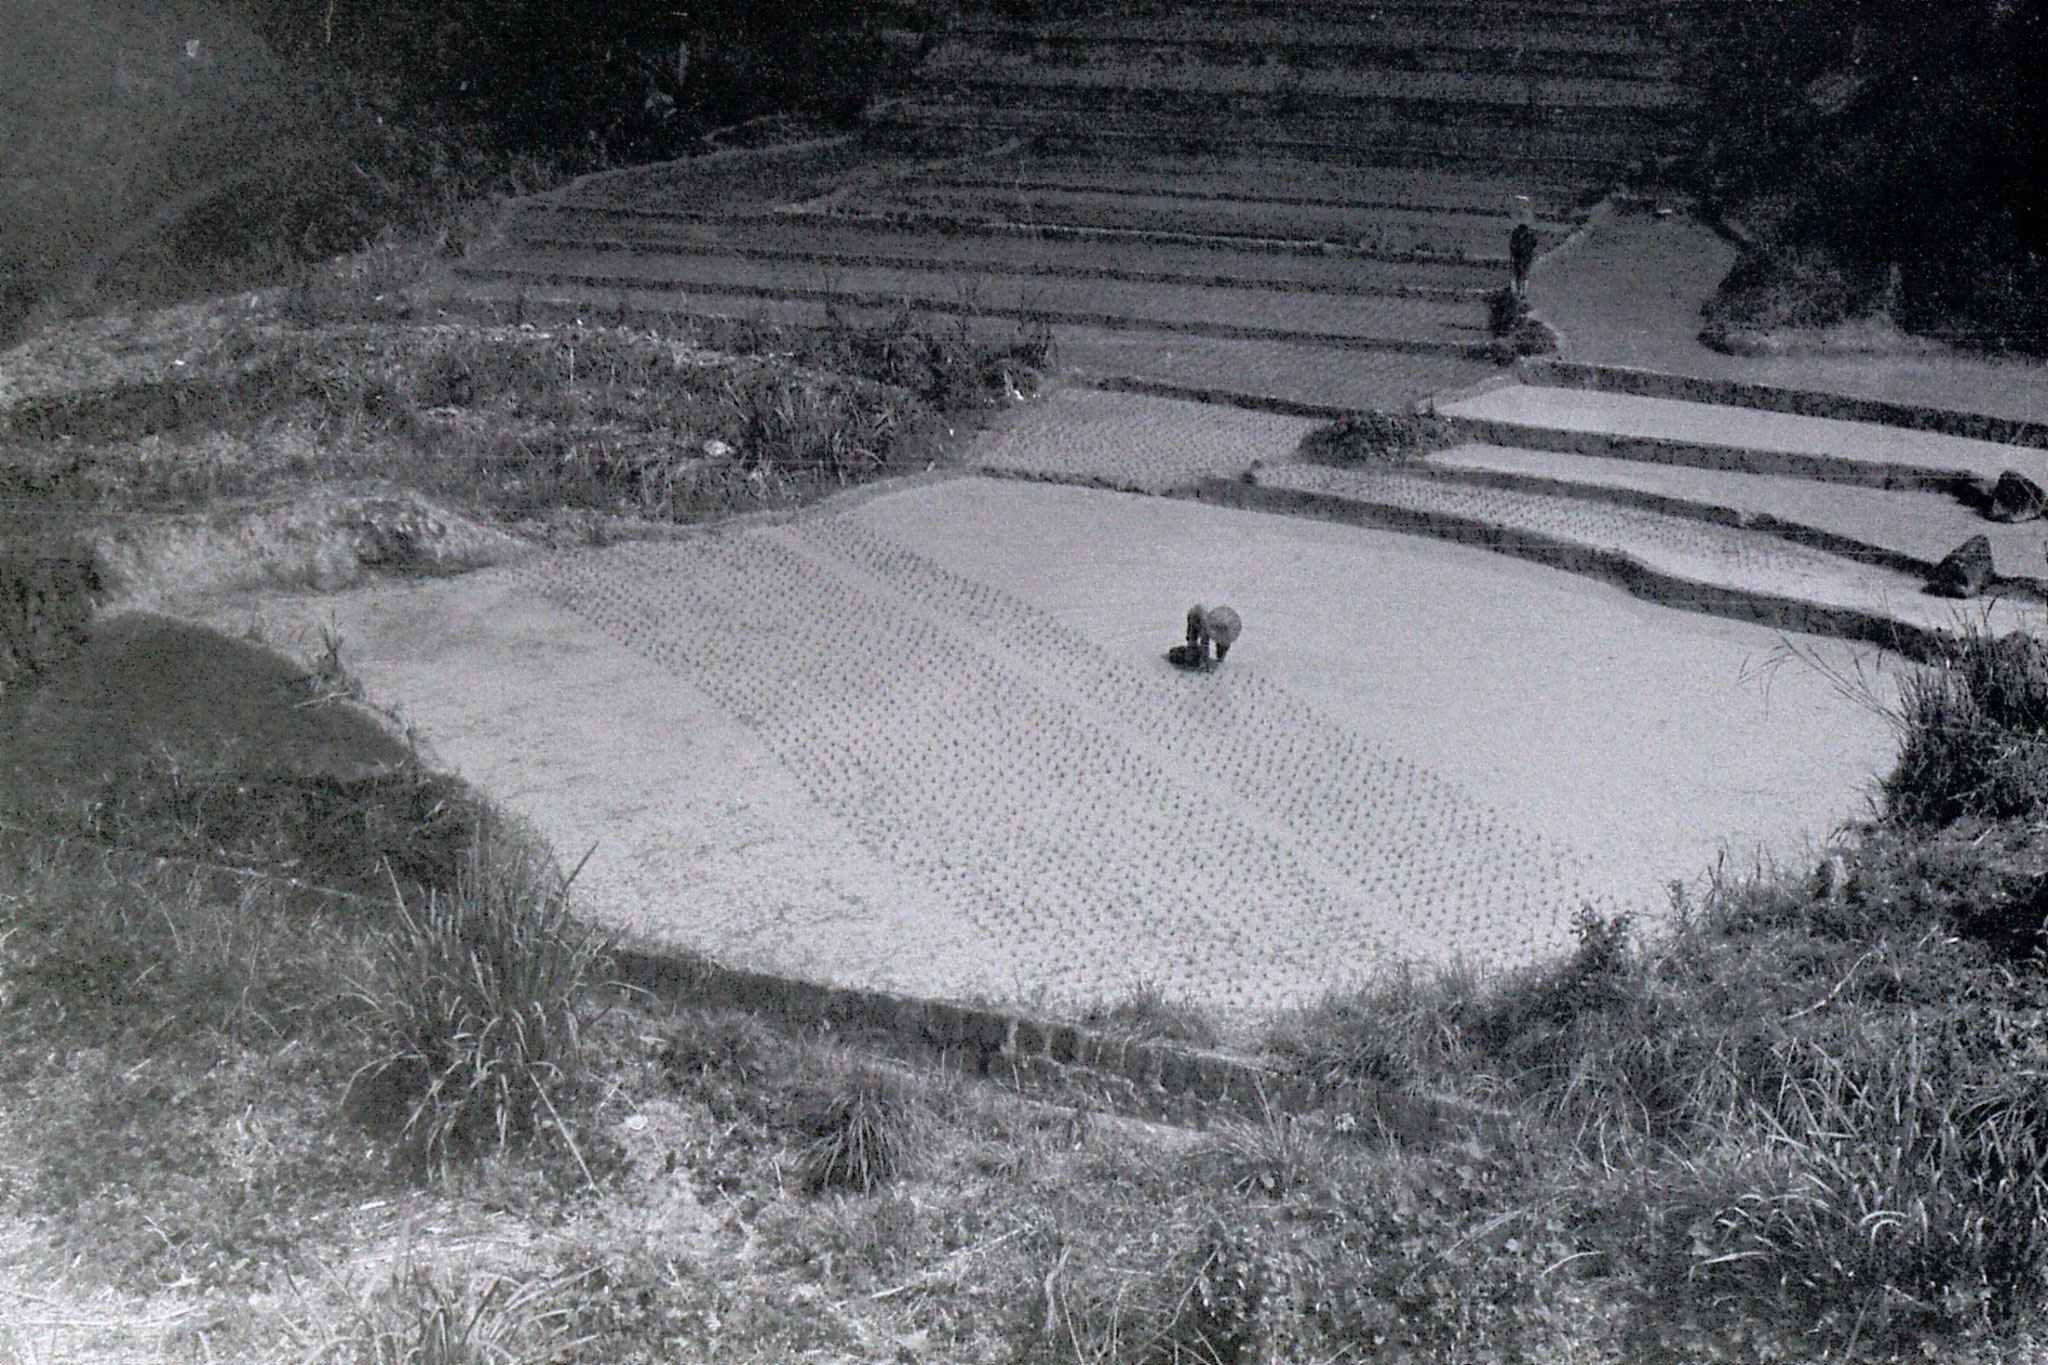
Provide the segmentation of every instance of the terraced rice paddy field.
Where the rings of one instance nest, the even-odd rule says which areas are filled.
[[[1999,634],[2028,624],[2036,614],[2031,605],[1992,600],[1962,610],[1955,602],[1923,593],[1920,577],[1799,545],[1772,534],[1614,504],[1443,481],[1404,473],[1334,468],[1298,462],[1260,471],[1260,483],[1428,514],[1443,514],[1479,525],[1531,532],[1551,539],[1629,555],[1661,571],[1692,582],[1761,589],[1781,597],[1824,606],[1863,609],[1939,631],[1977,622]]]
[[[581,887],[591,909],[632,936],[830,981],[1064,1005],[1115,998],[1144,983],[1236,1013],[1266,1012],[1405,961],[1508,966],[1567,945],[1576,910],[1661,912],[1670,879],[1698,879],[1725,847],[1746,861],[1761,847],[1797,857],[1858,806],[1892,741],[1882,722],[1805,665],[1768,669],[1784,643],[1770,632],[1645,605],[1587,581],[1457,546],[1293,518],[1068,486],[965,476],[900,487],[786,520],[534,559],[460,580],[277,603],[273,639],[332,620],[373,693],[396,702],[446,761],[534,820],[571,857],[596,844]],[[1245,638],[1217,674],[1183,675],[1161,658],[1192,600],[1232,602],[1247,622]],[[1844,646],[1815,645],[1843,667],[1883,665]]]

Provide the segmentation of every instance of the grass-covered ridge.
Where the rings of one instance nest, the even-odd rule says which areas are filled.
[[[791,507],[863,481],[930,468],[989,413],[1039,391],[1053,353],[1043,328],[985,337],[968,323],[931,328],[905,314],[877,323],[785,328],[729,319],[639,319],[480,324],[412,319],[417,258],[408,266],[353,262],[293,292],[128,318],[55,333],[0,357],[19,387],[0,415],[0,489],[23,536],[66,527],[80,547],[80,592],[197,594],[252,585],[344,587],[367,568],[403,573],[440,573],[506,560],[529,544],[597,541],[741,512]],[[58,571],[40,550],[7,573],[12,594],[49,594],[29,581]]]

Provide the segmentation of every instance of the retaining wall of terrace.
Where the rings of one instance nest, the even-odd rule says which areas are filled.
[[[1332,1108],[1348,1116],[1356,1131],[1419,1146],[1470,1131],[1497,1137],[1517,1123],[1515,1116],[1445,1097],[1364,1084],[1330,1087],[1240,1057],[1129,1037],[986,1005],[909,997],[725,966],[697,954],[624,947],[613,954],[612,984],[668,1002],[746,1010],[864,1035],[869,1041],[939,1057],[942,1062],[1026,1093],[1091,1103],[1122,1113],[1190,1126],[1206,1126],[1220,1118],[1248,1118]],[[273,887],[310,910],[339,900],[368,907],[382,904],[376,899],[258,870],[154,854],[81,838],[53,836],[10,826],[0,830],[17,847],[40,846],[53,858],[96,859],[131,869],[189,874],[214,894],[237,895],[253,880]]]
[[[1497,1135],[1514,1122],[1514,1116],[1444,1097],[1364,1084],[1330,1087],[1239,1057],[1115,1034],[989,1006],[907,997],[727,967],[694,956],[628,949],[615,954],[615,980],[663,999],[773,1013],[795,1021],[857,1031],[936,1052],[950,1064],[1028,1092],[1077,1090],[1122,1112],[1201,1127],[1220,1117],[1252,1117],[1333,1108],[1345,1111],[1360,1131],[1381,1133],[1406,1144],[1423,1144],[1463,1130]]]

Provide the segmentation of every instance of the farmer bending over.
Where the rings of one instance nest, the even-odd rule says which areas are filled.
[[[1180,666],[1210,670],[1222,662],[1241,631],[1241,622],[1237,613],[1226,605],[1207,610],[1198,603],[1186,615],[1186,643],[1169,652],[1170,660]]]

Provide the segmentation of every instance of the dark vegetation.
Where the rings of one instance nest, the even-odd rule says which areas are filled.
[[[429,771],[392,724],[349,699],[353,686],[337,667],[302,671],[259,646],[164,618],[131,616],[105,622],[69,658],[49,663],[0,705],[0,826],[12,832],[106,844],[225,867],[267,871],[357,893],[388,894],[394,883],[414,894],[453,891],[463,852],[495,827],[481,801],[457,779]]]
[[[17,682],[33,677],[78,650],[87,638],[92,615],[105,590],[91,546],[57,534],[32,537],[24,535],[0,539],[0,694]]]
[[[1522,357],[1554,353],[1557,348],[1557,335],[1534,314],[1526,299],[1510,286],[1503,286],[1487,295],[1488,331],[1495,339],[1491,352],[1504,364]]]
[[[2048,173],[2042,155],[2048,115],[2048,9],[2032,0],[1786,0],[1697,7],[1691,66],[1702,97],[1698,176],[1710,197],[1757,232],[1760,249],[1730,279],[1708,322],[1718,328],[1820,327],[1883,309],[1905,328],[1971,343],[2038,351],[2048,347]]]
[[[397,237],[436,238],[439,249],[457,252],[481,225],[480,207],[498,195],[532,191],[576,172],[691,152],[708,132],[774,114],[801,127],[843,128],[921,59],[945,19],[936,0],[721,0],[703,5],[576,3],[360,0],[311,5],[275,0],[174,0],[142,12],[117,0],[23,0],[0,31],[0,83],[21,106],[7,114],[22,156],[0,179],[0,343],[33,318],[116,303],[147,304],[273,283],[314,262]]]
[[[706,131],[764,115],[796,113],[843,126],[862,111],[870,97],[907,73],[944,22],[947,11],[935,0],[731,0],[684,7],[641,0],[518,0],[490,5],[473,0],[340,0],[323,7],[268,0],[226,0],[289,59],[340,67],[399,87],[434,124],[482,130],[493,145],[552,151],[582,147],[609,159],[637,159],[673,155]]]
[[[1633,1349],[1693,1355],[1734,1346],[1763,1358],[1943,1356],[2038,1325],[2048,1284],[2048,1095],[2041,1090],[2044,902],[2048,880],[2038,841],[2048,704],[2048,652],[2025,637],[1963,640],[1944,664],[1907,680],[1898,710],[1904,753],[1883,787],[1881,814],[1809,878],[1770,876],[1720,882],[1663,938],[1634,941],[1625,924],[1587,912],[1575,956],[1490,990],[1451,980],[1335,1002],[1275,1038],[1281,1052],[1322,1073],[1348,1068],[1382,1084],[1415,1074],[1542,1118],[1566,1170],[1552,1188],[1582,1250],[1598,1255],[1631,1308]]]
[[[1441,419],[1429,414],[1374,411],[1347,417],[1309,432],[1301,441],[1300,454],[1308,460],[1337,466],[1410,464],[1451,443],[1450,427]]]

